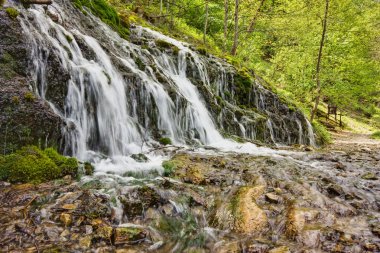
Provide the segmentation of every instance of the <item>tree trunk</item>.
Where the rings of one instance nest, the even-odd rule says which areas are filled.
[[[260,14],[261,10],[261,8],[262,8],[265,1],[266,0],[261,0],[258,8],[254,16],[251,21],[249,26],[247,30],[248,33],[252,33],[254,29],[256,22],[257,19]]]
[[[205,18],[204,31],[203,38],[203,42],[206,46],[206,36],[207,32],[208,20],[208,0],[206,0],[205,3]]]
[[[226,53],[227,49],[227,44],[228,28],[228,14],[229,10],[228,8],[229,0],[224,0],[224,50]]]
[[[317,90],[317,94],[314,107],[311,113],[310,121],[313,122],[313,120],[317,111],[321,95],[320,73],[321,64],[323,47],[324,45],[325,38],[327,27],[327,20],[329,5],[329,0],[326,0],[325,10],[323,23],[323,27],[322,36],[319,49],[317,65],[316,70],[316,76]]]
[[[235,24],[234,33],[234,40],[232,48],[231,53],[233,56],[236,55],[237,47],[238,47],[239,29],[239,15],[238,17],[239,11],[239,0],[235,0],[235,9],[234,20]]]

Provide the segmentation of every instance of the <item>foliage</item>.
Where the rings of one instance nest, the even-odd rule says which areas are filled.
[[[374,139],[380,139],[380,131],[374,131],[376,132],[372,133],[371,137]]]
[[[29,182],[38,183],[55,179],[67,175],[75,176],[78,168],[78,161],[74,158],[67,158],[58,154],[54,149],[48,148],[43,151],[34,146],[27,146],[9,155],[1,156],[0,159],[0,180],[6,180],[13,183],[18,182]]]
[[[317,143],[321,145],[323,145],[331,143],[331,136],[329,132],[327,130],[323,125],[316,121],[312,123],[313,128],[317,138]]]
[[[9,7],[5,9],[6,12],[10,18],[15,19],[16,19],[19,14],[19,11],[17,9],[10,7]]]
[[[76,7],[83,11],[83,7],[87,7],[92,13],[98,17],[105,23],[111,27],[118,32],[121,37],[127,39],[129,35],[129,31],[128,24],[122,22],[118,14],[115,9],[111,6],[104,0],[73,0]]]
[[[164,171],[163,176],[168,177],[172,175],[176,167],[176,164],[172,161],[164,161],[162,164],[163,169],[164,167]]]
[[[26,92],[24,95],[24,99],[29,102],[33,102],[35,99],[35,97],[32,92]]]

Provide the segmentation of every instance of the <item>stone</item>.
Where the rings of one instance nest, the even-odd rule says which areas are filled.
[[[79,239],[79,245],[83,248],[89,248],[91,246],[91,242],[92,240],[91,236],[86,236]]]
[[[146,235],[146,233],[142,228],[134,227],[117,227],[116,229],[115,227],[114,240],[114,244],[117,245],[140,241],[145,239]]]
[[[86,225],[85,228],[85,232],[88,236],[88,234],[92,234],[93,232],[93,227],[90,225]]]
[[[69,210],[74,210],[78,207],[77,206],[76,204],[65,204],[61,207],[64,209]]]
[[[103,224],[99,226],[96,231],[96,237],[101,238],[107,240],[111,240],[111,238],[113,233],[113,229],[112,227],[105,224]]]
[[[59,220],[60,218],[60,220],[66,227],[70,225],[72,221],[72,218],[70,214],[66,213],[61,213],[60,216]]]
[[[144,154],[141,153],[137,154],[133,154],[132,153],[131,158],[138,162],[143,163],[148,162],[149,160],[149,158]]]
[[[291,253],[291,252],[287,246],[279,246],[281,247],[277,247],[272,249],[267,252],[269,253]]]
[[[266,215],[264,211],[256,204],[255,199],[259,197],[263,192],[263,186],[258,186],[256,187],[241,187],[231,201],[232,212],[234,217],[234,231],[241,233],[246,233],[259,232],[263,230],[268,224],[268,220]]]
[[[374,173],[370,172],[366,173],[361,176],[362,179],[369,180],[377,180],[378,178]]]
[[[280,203],[282,201],[281,197],[275,194],[271,193],[267,193],[265,196],[266,200],[272,203]]]

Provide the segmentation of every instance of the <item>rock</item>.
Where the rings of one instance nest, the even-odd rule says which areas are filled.
[[[79,243],[80,247],[85,248],[89,248],[91,246],[91,242],[92,240],[91,236],[86,236],[84,237],[83,237],[79,239]]]
[[[163,241],[159,241],[155,243],[148,248],[148,251],[155,251],[162,247],[164,244],[164,242]]]
[[[378,179],[376,175],[374,173],[370,172],[366,173],[361,176],[362,179],[369,180],[376,180]]]
[[[114,243],[116,245],[124,244],[129,243],[135,243],[142,240],[146,238],[146,233],[143,229],[136,227],[117,227],[119,228],[115,228]]]
[[[60,220],[66,227],[70,225],[72,221],[72,218],[70,214],[66,213],[61,213],[60,216],[59,220],[60,218]]]
[[[268,253],[291,253],[291,252],[287,246],[279,246],[281,247],[274,248],[268,251]]]
[[[263,186],[258,186],[256,187],[241,187],[231,201],[231,205],[232,211],[234,218],[234,230],[241,233],[246,233],[259,232],[263,230],[268,224],[268,220],[266,215],[264,211],[257,206],[255,199],[259,197],[263,193],[264,189]]]
[[[275,194],[271,193],[267,193],[265,196],[266,200],[272,203],[280,203],[282,200],[283,199],[279,196]]]
[[[131,157],[132,158],[136,161],[141,163],[148,162],[149,160],[149,158],[144,154],[141,153],[137,154],[132,154]]]
[[[77,208],[77,205],[75,204],[65,204],[61,207],[64,209],[69,210],[73,210]]]
[[[93,227],[90,225],[86,225],[85,228],[85,232],[88,236],[88,234],[92,234],[93,232]]]
[[[240,253],[241,251],[239,244],[239,242],[231,242],[229,243],[220,245],[220,246],[216,248],[215,252],[218,253]]]
[[[135,249],[126,248],[124,249],[116,249],[115,253],[139,253],[142,252]]]
[[[113,229],[112,227],[105,224],[100,224],[96,231],[96,237],[101,238],[105,240],[111,240],[112,235],[113,233]]]

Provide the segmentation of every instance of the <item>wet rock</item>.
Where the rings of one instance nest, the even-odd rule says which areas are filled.
[[[110,226],[103,223],[101,224],[100,224],[96,230],[96,234],[95,237],[103,239],[107,241],[111,241],[111,239],[113,232],[113,228]]]
[[[361,176],[362,179],[369,180],[377,180],[378,178],[374,173],[370,172],[366,173]]]
[[[114,244],[117,245],[131,243],[136,243],[141,241],[145,239],[146,235],[146,233],[143,229],[136,227],[117,227],[119,228],[115,228],[114,240]]]
[[[271,193],[267,193],[265,196],[266,200],[272,203],[280,203],[282,200],[283,199],[279,196],[275,194]]]
[[[255,201],[263,192],[263,186],[259,186],[255,187],[241,187],[231,201],[232,211],[234,218],[234,230],[241,233],[246,233],[259,232],[263,230],[268,224],[268,220],[266,215],[264,211],[258,207]]]
[[[72,218],[70,214],[66,213],[62,213],[59,218],[62,223],[67,227],[67,226],[71,225],[72,221]]]
[[[164,243],[163,241],[159,241],[155,243],[148,248],[148,251],[155,251],[161,248],[164,244]]]
[[[274,248],[268,251],[268,253],[289,253],[291,252],[287,246],[279,246],[281,247]]]
[[[141,163],[148,162],[149,160],[149,158],[145,155],[141,153],[137,154],[132,154],[131,157],[132,158],[136,161]]]
[[[84,248],[88,249],[86,248],[90,248],[91,244],[92,237],[90,236],[85,236],[79,239],[79,243],[80,247]]]

